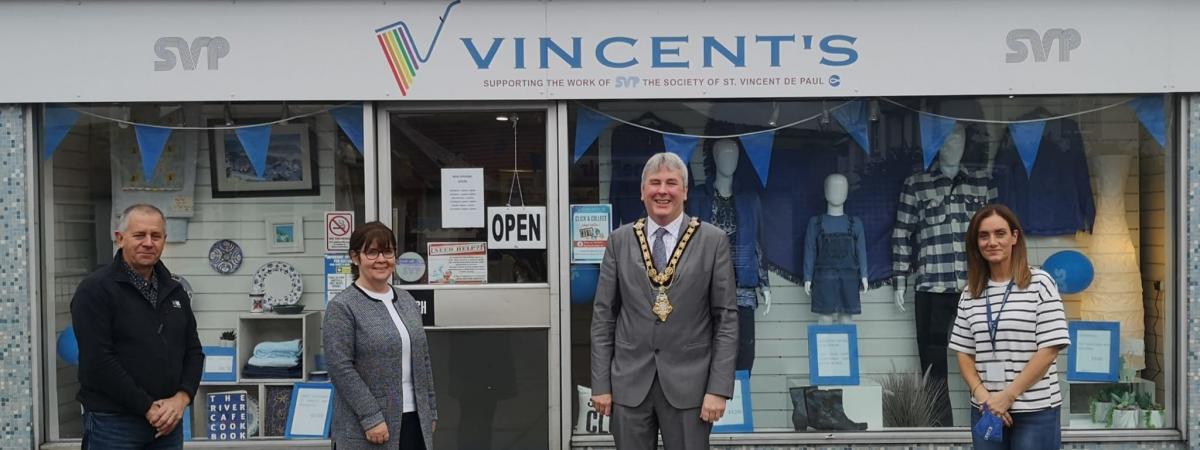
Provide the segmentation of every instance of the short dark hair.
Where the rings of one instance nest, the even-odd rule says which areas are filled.
[[[379,221],[373,221],[356,228],[350,238],[350,249],[348,253],[352,258],[355,253],[359,253],[373,246],[380,250],[396,250],[397,245],[395,235],[391,229]],[[359,271],[357,265],[351,265],[352,274],[354,279],[358,279]]]

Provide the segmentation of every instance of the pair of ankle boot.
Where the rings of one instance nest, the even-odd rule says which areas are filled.
[[[788,389],[794,406],[792,417],[793,424],[796,431],[806,431],[809,427],[821,431],[845,431],[854,430],[859,431],[867,429],[867,423],[852,422],[845,414],[841,389],[818,389],[815,385]]]

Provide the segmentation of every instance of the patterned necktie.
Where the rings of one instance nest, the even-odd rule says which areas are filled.
[[[666,252],[664,238],[668,230],[664,227],[659,227],[655,233],[655,240],[653,244],[651,253],[656,270],[661,274],[663,270],[666,262]]]

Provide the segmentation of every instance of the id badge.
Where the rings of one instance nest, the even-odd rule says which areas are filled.
[[[1006,383],[1004,367],[1002,363],[997,361],[985,363],[985,368],[984,381],[991,383]]]

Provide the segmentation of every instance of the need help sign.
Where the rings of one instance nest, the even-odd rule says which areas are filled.
[[[488,249],[546,249],[546,234],[548,230],[545,207],[488,207],[487,211]]]

